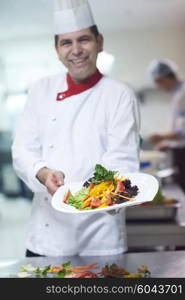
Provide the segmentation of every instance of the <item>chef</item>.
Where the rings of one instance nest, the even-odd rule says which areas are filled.
[[[112,170],[117,170],[122,173],[138,171],[139,165],[138,153],[139,137],[139,117],[137,104],[134,94],[127,86],[101,74],[96,66],[98,53],[103,50],[103,37],[99,32],[93,17],[89,3],[85,0],[57,0],[55,4],[54,18],[55,22],[55,45],[59,59],[68,70],[67,74],[60,74],[39,80],[30,90],[27,103],[12,147],[14,167],[18,175],[29,187],[34,192],[33,207],[26,244],[27,250],[26,256],[70,256],[77,255],[86,256],[113,255],[122,253],[127,250],[124,213],[111,214],[71,215],[58,212],[51,207],[51,197],[61,185],[71,182],[84,181],[92,175],[95,165],[100,164]]]
[[[185,192],[185,82],[178,77],[176,64],[174,62],[167,60],[160,60],[158,61],[154,61],[150,64],[149,68],[150,74],[155,83],[159,89],[163,90],[171,94],[172,98],[172,102],[170,120],[169,131],[161,134],[156,134],[152,135],[149,139],[152,144],[154,144],[156,149],[163,151],[171,150],[173,155],[173,163],[178,169],[177,181],[178,181]]]

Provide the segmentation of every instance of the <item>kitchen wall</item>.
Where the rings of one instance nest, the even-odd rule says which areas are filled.
[[[148,90],[148,87],[154,87],[146,71],[149,63],[153,59],[167,58],[176,62],[179,68],[179,73],[180,77],[185,78],[185,61],[184,57],[185,45],[185,39],[184,28],[170,28],[157,31],[148,30],[138,31],[130,31],[119,32],[112,34],[106,34],[106,49],[116,57],[115,64],[112,72],[112,76],[117,79],[124,81],[128,83],[137,90],[146,89],[145,96],[145,103],[141,105],[142,127],[141,132],[144,137],[154,132],[162,132],[168,130],[169,123],[171,96],[153,90]]]
[[[151,59],[165,57],[174,60],[179,66],[179,74],[185,77],[185,61],[184,57],[185,41],[184,29],[176,29],[166,29],[158,31],[144,30],[125,30],[121,32],[105,33],[105,50],[115,56],[115,63],[111,73],[114,78],[124,81],[136,89],[141,89],[152,85],[146,73],[147,66]],[[8,92],[20,92],[26,90],[30,84],[39,78],[48,74],[52,74],[64,69],[58,60],[53,47],[53,37],[47,36],[43,36],[39,38],[29,38],[25,36],[24,38],[5,41],[1,43],[0,58],[1,63],[0,74],[1,81]],[[153,131],[163,128],[167,128],[167,117],[169,110],[170,98],[161,94],[148,91],[145,105],[141,107],[142,115],[142,134],[146,135]],[[6,117],[8,107],[1,96],[0,129],[4,129],[11,126]]]
[[[146,75],[146,69],[149,63],[152,59],[159,58],[168,58],[174,60],[178,64],[179,68],[180,75],[185,76],[185,61],[184,57],[185,45],[185,39],[184,28],[171,28],[167,29],[163,29],[155,31],[149,30],[144,30],[140,31],[132,30],[122,32],[118,32],[113,34],[106,34],[106,44],[107,50],[111,52],[116,56],[115,67],[112,74],[115,78],[122,79],[136,87],[140,88],[141,86],[145,86],[150,83]]]

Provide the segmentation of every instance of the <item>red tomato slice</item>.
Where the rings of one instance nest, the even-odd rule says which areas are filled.
[[[93,197],[91,201],[91,207],[94,208],[99,207],[101,204],[101,200],[99,198]]]
[[[119,181],[117,183],[116,192],[115,190],[116,194],[118,192],[124,192],[125,188],[123,182]]]
[[[106,196],[106,204],[109,206],[113,205],[113,202],[112,198],[111,193],[108,193],[107,191]]]

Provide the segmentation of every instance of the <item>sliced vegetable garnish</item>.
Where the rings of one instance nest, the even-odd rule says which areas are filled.
[[[22,278],[79,278],[106,278],[110,277],[115,278],[144,278],[152,276],[150,272],[146,266],[142,266],[138,269],[136,274],[132,274],[123,268],[117,265],[118,264],[107,265],[101,269],[98,273],[94,271],[100,268],[97,264],[93,264],[81,266],[72,267],[71,262],[67,262],[59,266],[47,266],[43,268],[37,267],[36,268],[30,265],[20,267],[21,271],[17,275],[17,277]],[[29,272],[23,271],[24,270],[29,270]]]

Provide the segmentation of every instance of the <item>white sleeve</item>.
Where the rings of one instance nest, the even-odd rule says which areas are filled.
[[[18,177],[24,181],[33,192],[46,192],[45,186],[40,183],[36,178],[37,172],[42,168],[46,166],[46,162],[42,158],[42,146],[41,146],[37,123],[37,111],[39,90],[36,86],[35,88],[31,89],[29,93],[27,102],[16,133],[14,141],[12,147],[12,153],[13,165]]]
[[[104,154],[102,164],[106,166],[107,168],[118,171],[123,174],[127,172],[138,172],[139,168],[139,156],[140,134],[139,136],[140,128],[140,116],[138,103],[134,94],[129,88],[122,96],[120,100],[114,108],[112,112],[109,120],[108,133],[108,147],[106,153]]]
[[[174,112],[175,116],[175,131],[177,135],[179,135],[180,138],[185,139],[185,93],[182,93],[177,97],[176,102],[176,108]]]

